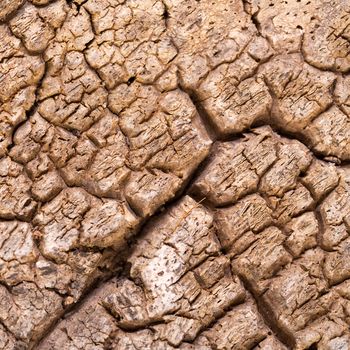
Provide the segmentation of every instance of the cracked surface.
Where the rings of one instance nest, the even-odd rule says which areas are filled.
[[[350,6],[347,0],[244,0],[71,0],[2,0],[0,8],[0,350],[86,350],[247,349],[278,350],[293,349],[350,350],[350,76]]]

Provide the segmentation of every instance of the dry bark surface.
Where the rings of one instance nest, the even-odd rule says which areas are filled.
[[[214,350],[227,349],[282,350],[291,349],[350,350],[350,1],[342,0],[0,0],[0,349],[9,350]]]

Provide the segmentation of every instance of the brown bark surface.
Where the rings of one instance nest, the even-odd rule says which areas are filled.
[[[350,350],[350,1],[339,0],[0,0],[0,349],[9,350],[245,350],[280,350],[293,349]]]

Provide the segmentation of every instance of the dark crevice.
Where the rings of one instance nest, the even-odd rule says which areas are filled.
[[[243,9],[247,16],[250,17],[251,20],[259,34],[260,35],[262,36],[261,32],[261,25],[257,18],[259,11],[255,12],[256,13],[251,13],[251,9],[249,8],[253,5],[248,1],[250,0],[242,0],[243,5]]]
[[[180,86],[181,90],[185,92],[190,98],[193,104],[196,108],[198,114],[201,119],[202,123],[206,130],[211,140],[214,141],[218,140],[218,131],[217,131],[215,126],[212,122],[206,110],[202,105],[199,99],[194,90],[185,89],[183,86]]]
[[[252,126],[245,132],[251,132],[252,129],[264,126],[269,126],[274,132],[283,137],[292,141],[299,141],[312,153],[313,157],[319,160],[329,163],[333,163],[340,166],[343,166],[350,163],[350,161],[339,160],[339,158],[325,155],[310,147],[310,140],[306,136],[301,133],[289,131],[281,127],[272,121],[267,122],[263,121],[259,121],[252,124]],[[243,136],[244,132],[243,131],[240,135],[241,138]],[[236,139],[237,135],[236,133],[233,139]],[[228,138],[229,141],[232,138]]]
[[[59,322],[73,314],[78,310],[92,294],[106,283],[114,278],[118,277],[122,274],[124,267],[124,263],[121,262],[122,259],[115,259],[114,263],[112,258],[111,261],[113,268],[109,268],[106,270],[108,274],[103,275],[95,280],[87,287],[79,298],[78,301],[67,307],[63,310],[62,314],[58,315],[57,319],[55,320],[35,343],[33,349],[38,348],[43,341],[54,331]],[[119,255],[125,255],[125,250],[122,250]],[[102,265],[100,268],[103,269]]]
[[[169,13],[166,7],[165,8],[163,13],[163,17],[166,21],[169,17]]]
[[[194,198],[191,193],[190,189],[207,163],[212,152],[209,152],[208,156],[203,160],[189,177],[183,184],[177,192],[174,197],[167,201],[165,204],[158,208],[156,212],[151,216],[145,220],[143,222],[140,226],[140,228],[137,233],[128,239],[128,256],[131,256],[133,252],[133,249],[136,245],[137,241],[143,238],[146,227],[150,225],[155,221],[159,219],[159,214],[166,211],[173,206],[185,195],[189,195],[198,202],[203,200],[206,198]]]
[[[127,85],[129,86],[135,81],[136,77],[133,76],[131,77],[127,80]]]
[[[254,14],[251,17],[251,19],[256,28],[259,33],[261,33],[261,27],[260,23],[257,18],[258,13]]]
[[[168,21],[170,17],[170,13],[168,8],[166,4],[165,4],[163,0],[162,3],[164,8],[162,16],[164,20],[165,24],[166,31],[168,28]]]
[[[73,7],[72,6],[74,2],[74,0],[66,0],[66,4],[67,3],[69,7]]]
[[[252,129],[265,126],[269,126],[274,132],[283,137],[292,140],[296,140],[300,142],[312,152],[313,156],[318,159],[328,163],[333,163],[340,166],[350,165],[350,160],[341,160],[335,156],[325,155],[310,146],[311,140],[301,132],[291,132],[280,126],[276,123],[270,115],[266,118],[253,122],[251,126],[239,133],[233,133],[226,135],[220,135],[219,131],[211,119],[208,113],[202,104],[195,91],[196,90],[187,89],[181,86],[181,89],[187,93],[195,106],[200,117],[210,137],[214,141],[223,141],[221,142],[234,141],[244,137],[244,134],[248,132],[252,132]],[[274,101],[276,97],[271,92],[271,88],[267,85]],[[331,105],[326,110],[333,106]]]
[[[27,0],[21,0],[21,4],[16,8],[15,8],[10,12],[6,15],[4,19],[0,20],[0,25],[2,24],[6,24],[10,22],[18,13],[24,5],[26,1]],[[0,0],[0,2],[0,8],[2,5]],[[11,2],[15,0],[10,0]]]
[[[34,93],[35,97],[35,100],[33,104],[30,109],[26,111],[26,116],[23,121],[18,124],[14,127],[12,131],[11,139],[12,143],[7,146],[7,152],[9,153],[10,151],[15,145],[13,138],[17,131],[22,126],[27,123],[31,116],[35,114],[39,105],[38,96],[39,90],[41,89],[44,78],[45,80],[47,69],[47,65],[45,61],[44,63],[45,67],[44,72],[42,76],[38,82]]]
[[[283,344],[289,349],[295,349],[295,342],[293,336],[284,331],[281,327],[279,327],[278,323],[271,309],[267,304],[263,302],[263,299],[258,296],[254,293],[253,289],[249,281],[245,279],[242,275],[238,274],[241,281],[245,289],[250,293],[256,304],[259,312],[267,326],[271,329],[276,337]]]

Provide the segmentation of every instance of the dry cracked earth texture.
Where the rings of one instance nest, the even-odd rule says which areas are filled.
[[[344,0],[23,0],[0,0],[0,350],[78,350],[212,350],[227,349],[282,350],[291,349],[350,350],[350,1]]]

